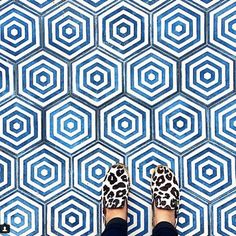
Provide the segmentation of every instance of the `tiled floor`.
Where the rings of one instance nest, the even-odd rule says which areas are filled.
[[[102,228],[100,197],[101,186],[105,173],[114,162],[125,162],[128,166],[132,181],[132,190],[129,202],[129,235],[142,236],[151,234],[151,202],[149,185],[151,169],[158,164],[167,164],[175,171],[181,186],[181,206],[178,225],[179,235],[221,236],[236,235],[236,91],[235,83],[236,35],[236,0],[222,0],[129,0],[125,1],[109,0],[20,0],[16,1],[0,0],[0,222],[11,224],[11,235],[28,236],[100,235]]]

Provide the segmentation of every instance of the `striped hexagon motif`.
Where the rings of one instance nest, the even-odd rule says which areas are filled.
[[[150,186],[151,178],[151,174],[154,168],[158,165],[166,165],[170,167],[175,173],[178,180],[178,157],[170,152],[153,143],[143,148],[139,151],[127,157],[128,163],[128,167],[130,171],[130,176],[132,185],[131,186],[133,191],[135,191],[138,195],[146,197],[151,203],[151,195]]]
[[[92,11],[96,12],[102,9],[108,5],[116,1],[114,0],[81,0],[83,1],[79,0],[76,0],[78,3],[83,5],[87,8],[91,9]]]
[[[5,148],[17,154],[26,149],[29,148],[41,140],[42,131],[41,124],[41,112],[32,106],[16,98],[8,102],[0,107],[0,146]]]
[[[60,148],[70,153],[77,151],[81,148],[84,147],[90,143],[95,140],[96,134],[96,130],[95,111],[78,101],[72,98],[68,98],[67,100],[63,101],[47,110],[46,115],[46,121],[48,125],[48,129],[46,131],[46,136],[47,140],[55,145]]]
[[[16,176],[15,175],[15,159],[13,158],[9,155],[4,153],[5,152],[0,151],[0,190],[1,194],[0,198],[5,197],[3,196],[14,189],[16,184],[14,180]]]
[[[93,104],[93,105],[98,106],[109,100],[122,92],[122,65],[119,61],[100,51],[97,50],[83,57],[72,64],[73,78],[72,87],[73,93],[86,100]]]
[[[22,235],[33,236],[43,236],[43,215],[42,213],[43,209],[42,205],[20,193],[17,192],[0,201],[0,222],[2,223],[4,222],[10,224],[11,230],[9,235],[16,236]]]
[[[27,55],[31,52],[36,49],[40,46],[39,18],[36,14],[29,12],[23,8],[15,4],[12,4],[8,6],[1,9],[0,20],[1,24],[0,25],[0,32],[1,30],[0,39],[1,42],[0,47],[0,53],[6,56],[15,61]]]
[[[0,58],[0,95],[0,102],[6,101],[5,100],[13,95],[14,91],[14,78],[13,69],[13,65],[4,60]]]
[[[212,49],[208,48],[204,48],[190,57],[182,61],[182,90],[188,94],[192,96],[198,100],[208,105],[224,96],[233,91],[234,87],[234,64],[233,60],[225,56],[221,53],[219,53]]]
[[[39,12],[43,12],[54,6],[60,2],[64,0],[39,0],[41,1],[35,0],[18,0],[21,2],[25,4],[30,7],[30,8],[38,11]]]
[[[89,49],[94,46],[94,16],[88,13],[83,9],[82,9],[70,2],[67,2],[63,5],[62,5],[57,9],[48,14],[44,17],[45,41],[45,47],[58,54],[68,59],[71,59]]]
[[[133,58],[132,60],[128,61],[126,70],[127,76],[127,92],[135,96],[141,100],[144,101],[150,105],[153,105],[171,95],[177,91],[177,66],[175,61],[156,51],[151,49]]]
[[[199,4],[199,5],[204,7],[207,8],[212,7],[210,6],[214,5],[220,1],[221,0],[191,0],[191,1],[196,3]]]
[[[141,235],[144,236],[150,236],[152,232],[152,218],[150,217],[151,209],[151,204],[145,201],[131,192],[129,195],[129,200],[128,198],[129,203],[128,208],[128,221],[127,219],[128,225],[128,235],[133,236]]]
[[[20,177],[20,187],[34,196],[44,201],[45,201],[55,196],[60,193],[64,190],[69,187],[69,158],[49,147],[45,145],[43,145],[38,148],[20,158],[20,170],[21,168]]]
[[[19,94],[40,105],[41,106],[46,106],[67,93],[68,85],[68,77],[67,64],[52,55],[42,51],[29,58],[23,62],[19,64],[18,69],[18,74],[19,90]]]
[[[123,152],[127,152],[140,145],[146,141],[150,139],[150,111],[146,108],[126,97],[124,97],[102,109],[100,113],[100,117],[101,139],[110,145],[118,149]]]
[[[229,99],[219,104],[218,104],[211,109],[211,118],[212,122],[211,133],[211,139],[215,141],[222,145],[222,144],[229,148],[230,148],[234,151],[235,151],[236,143],[236,96],[234,96]]]
[[[213,234],[216,235],[236,235],[236,193],[231,194],[231,195],[219,200],[215,203],[213,205]]]
[[[4,4],[9,1],[11,0],[1,0],[0,2],[0,6]]]
[[[205,16],[203,12],[199,10],[180,0],[177,0],[162,9],[154,13],[153,18],[153,41],[156,46],[176,56],[176,57],[180,57],[194,49],[199,46],[205,42]]]
[[[117,4],[113,7],[107,10],[98,16],[98,24],[102,27],[99,27],[98,31],[99,36],[98,41],[99,45],[108,51],[122,58],[126,58],[144,47],[148,45],[149,39],[149,35],[144,33],[148,26],[149,16],[145,12],[141,11],[137,8],[125,2],[122,2]]]
[[[206,116],[206,110],[202,107],[181,96],[176,96],[176,97],[162,104],[162,105],[155,109],[155,139],[164,143],[178,152],[182,152],[206,139],[206,122],[205,124]]]
[[[114,163],[123,163],[128,167],[131,183],[128,207],[128,234],[132,236],[148,236],[152,234],[152,199],[150,185],[152,171],[158,165],[166,165],[173,170],[180,185],[180,208],[177,227],[179,236],[228,236],[236,235],[236,60],[236,0],[49,0],[0,0],[0,224],[7,223],[12,227],[9,236],[86,236],[101,235],[104,229],[101,196],[101,188],[107,171]]]
[[[179,209],[177,228],[179,235],[190,236],[206,236],[210,235],[208,229],[208,214],[209,210],[207,204],[201,201],[195,197],[184,191],[181,191],[180,196],[180,211]]]
[[[235,157],[223,150],[214,145],[210,144],[207,144],[199,148],[194,151],[183,157],[183,162],[184,170],[183,175],[184,183],[184,187],[189,190],[210,201],[215,199],[235,187],[236,183]]]
[[[151,10],[150,11],[164,3],[168,2],[170,0],[131,0],[136,3],[134,4],[138,4],[137,3],[141,5],[139,6],[146,8],[147,10]]]
[[[94,236],[98,235],[98,224],[99,220],[97,219],[98,205],[92,201],[72,191],[71,191],[59,198],[51,202],[47,206],[47,221],[52,223],[48,225],[47,232],[48,235],[57,236],[68,236],[85,235]]]
[[[210,26],[210,35],[209,33],[211,43],[228,52],[234,55],[235,55],[236,47],[236,19],[235,21],[236,13],[236,4],[235,0],[229,0],[231,1],[226,1],[223,5],[210,12],[210,16],[209,16],[211,28]],[[213,30],[215,29],[220,29],[218,30]]]
[[[80,191],[82,191],[95,199],[99,201],[101,198],[101,190],[103,182],[107,172],[111,166],[117,163],[124,163],[124,158],[120,155],[100,144],[96,144],[96,145],[79,154],[73,158],[74,164],[74,186]]]

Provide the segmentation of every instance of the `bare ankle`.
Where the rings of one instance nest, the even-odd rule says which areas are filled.
[[[164,221],[167,222],[171,223],[174,227],[176,226],[175,211],[176,210],[169,210],[156,208],[155,211],[154,224],[157,225],[159,223]]]
[[[121,218],[125,220],[127,220],[127,204],[125,204],[125,206],[123,208],[109,209],[107,207],[106,212],[106,223],[108,223],[111,219],[116,218]]]

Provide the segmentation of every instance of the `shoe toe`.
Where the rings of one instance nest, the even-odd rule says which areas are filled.
[[[130,187],[130,182],[128,172],[126,168],[123,164],[116,164],[111,167],[109,171],[108,171],[103,184],[102,191],[103,204],[105,208],[120,208],[124,207],[125,203],[127,200]]]
[[[154,171],[151,178],[151,190],[152,194],[153,202],[157,208],[168,209],[175,209],[177,212],[179,205],[179,187],[178,182],[174,173],[171,169],[166,166],[157,166]]]

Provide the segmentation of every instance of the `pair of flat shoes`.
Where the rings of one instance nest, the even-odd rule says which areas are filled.
[[[171,210],[175,210],[175,216],[176,218],[178,213],[179,207],[179,187],[178,182],[172,170],[166,166],[158,165],[153,171],[150,184],[152,196],[152,203],[153,207]],[[121,164],[116,164],[111,167],[107,173],[103,184],[102,191],[103,212],[105,216],[105,208],[123,208],[128,201],[128,196],[130,189],[130,180],[128,171],[125,165]]]

